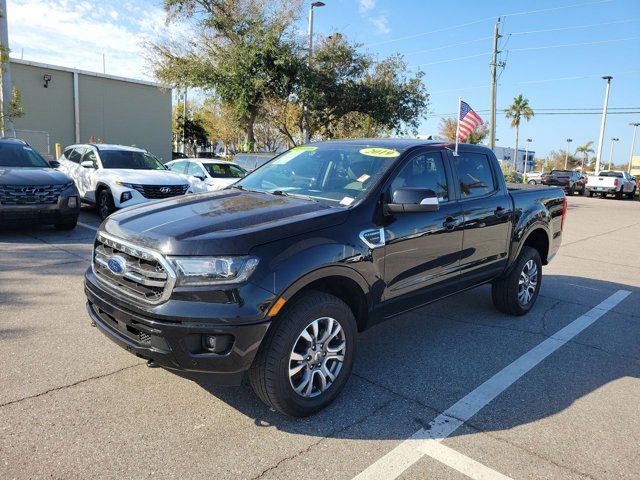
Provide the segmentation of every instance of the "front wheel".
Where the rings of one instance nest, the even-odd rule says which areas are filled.
[[[524,315],[533,307],[539,293],[542,277],[542,262],[538,251],[532,247],[524,246],[511,271],[505,276],[494,281],[492,285],[492,299],[495,307],[502,312],[514,315]]]
[[[356,322],[350,308],[339,298],[323,292],[308,291],[293,299],[274,320],[263,341],[248,374],[249,384],[264,403],[284,414],[297,417],[306,417],[326,407],[338,396],[349,378],[355,357]]]
[[[108,189],[102,189],[98,197],[98,212],[101,219],[104,220],[112,213],[115,211],[115,206],[112,194]]]
[[[535,185],[538,183],[534,180],[529,180],[528,183],[530,185]]]
[[[627,198],[633,200],[635,196],[636,192],[636,187],[634,187],[632,191],[628,195],[627,193]]]

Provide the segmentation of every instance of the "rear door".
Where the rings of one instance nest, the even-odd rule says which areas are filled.
[[[74,182],[79,191],[81,196],[84,196],[80,190],[82,181],[81,174],[81,168],[80,163],[86,147],[78,146],[76,147],[68,148],[63,154],[64,159],[61,162],[61,170],[71,178]]]
[[[95,193],[97,185],[97,179],[99,164],[97,152],[94,148],[89,146],[86,149],[81,159],[81,162],[90,162],[93,164],[93,168],[80,166],[79,184],[78,188],[82,197],[86,199],[90,202],[95,202],[96,200]]]
[[[456,290],[462,245],[462,219],[460,206],[456,200],[451,185],[452,179],[449,167],[440,151],[423,151],[415,154],[407,160],[390,182],[384,196],[390,198],[394,190],[403,187],[417,187],[431,189],[437,193],[439,198],[439,210],[434,212],[424,212],[398,213],[389,218],[385,230],[386,239],[384,276],[386,287],[385,294],[386,312],[405,311],[443,296]]]
[[[491,278],[503,271],[507,262],[511,231],[512,201],[497,169],[497,162],[493,162],[487,154],[462,150],[458,156],[450,155],[452,168],[460,201],[463,219],[463,243],[460,269],[461,273],[461,287],[463,288]]]

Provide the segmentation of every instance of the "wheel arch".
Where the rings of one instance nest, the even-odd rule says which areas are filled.
[[[364,278],[357,272],[347,267],[333,266],[318,269],[305,275],[286,288],[279,298],[289,302],[301,293],[310,290],[321,291],[338,297],[349,306],[357,322],[358,331],[364,330],[367,326],[369,320],[370,306],[368,295],[370,287]]]

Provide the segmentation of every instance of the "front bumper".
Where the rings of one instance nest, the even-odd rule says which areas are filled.
[[[32,223],[35,224],[55,224],[71,222],[73,219],[77,218],[80,212],[80,198],[77,192],[67,195],[60,195],[56,204],[44,205],[0,205],[0,222],[4,224]],[[69,198],[75,196],[76,198],[76,208],[68,208]]]
[[[89,268],[85,278],[85,293],[87,297],[87,310],[93,324],[110,339],[123,348],[141,358],[152,361],[156,365],[169,369],[186,372],[205,372],[210,374],[210,380],[219,385],[239,385],[244,373],[251,365],[263,338],[270,324],[269,320],[256,323],[244,323],[242,318],[233,317],[233,323],[216,318],[216,304],[208,304],[211,316],[210,320],[199,319],[193,320],[188,310],[183,311],[183,321],[163,320],[132,310],[101,289],[97,283],[95,277]],[[203,351],[201,341],[202,335],[232,335],[233,341],[230,351],[222,355]]]

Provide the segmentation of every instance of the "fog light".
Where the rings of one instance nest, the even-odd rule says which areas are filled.
[[[221,335],[203,335],[202,340],[203,348],[208,352],[219,354],[223,354],[228,352],[231,348],[233,336],[229,335],[223,334]]]
[[[78,207],[78,198],[75,196],[73,196],[68,198],[68,208],[75,209]]]
[[[130,191],[126,191],[122,193],[120,199],[121,202],[125,202],[131,199],[132,197],[132,192]]]

